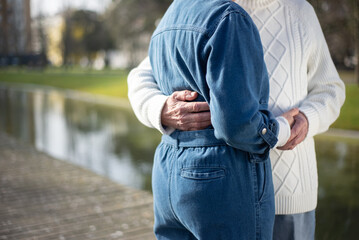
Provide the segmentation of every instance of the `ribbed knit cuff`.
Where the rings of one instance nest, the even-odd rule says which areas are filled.
[[[307,137],[312,137],[317,134],[317,132],[319,128],[319,118],[318,113],[313,107],[307,106],[303,106],[299,107],[300,112],[302,112],[306,117],[308,121],[308,130]]]
[[[288,140],[290,137],[291,131],[290,126],[288,122],[284,117],[280,116],[278,117],[276,117],[276,119],[279,125],[279,129],[277,139],[278,137],[278,141],[277,144],[273,147],[280,147],[286,144]]]
[[[168,98],[168,96],[162,95],[158,95],[151,98],[151,102],[149,105],[149,112],[148,117],[149,115],[149,120],[153,126],[154,127],[159,130],[162,134],[169,134],[173,132],[175,130],[171,128],[164,128],[161,122],[161,116],[162,110]]]

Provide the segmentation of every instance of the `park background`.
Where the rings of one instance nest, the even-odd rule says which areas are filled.
[[[116,182],[150,192],[151,170],[153,152],[161,137],[155,130],[147,129],[138,122],[130,109],[127,97],[127,75],[147,54],[149,40],[156,25],[172,0],[82,0],[78,1],[58,0],[49,1],[41,0],[0,0],[0,132],[13,136],[20,141],[28,143],[51,156],[85,167]],[[317,214],[317,239],[355,239],[359,234],[359,164],[359,66],[358,62],[359,44],[359,0],[309,0],[317,14],[327,41],[333,60],[346,87],[346,100],[337,121],[332,125],[328,134],[316,136],[318,159],[319,181],[319,202]]]

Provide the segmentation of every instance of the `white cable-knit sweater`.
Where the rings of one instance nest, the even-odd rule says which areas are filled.
[[[338,116],[345,97],[344,84],[340,79],[333,63],[318,20],[314,11],[310,4],[304,0],[236,0],[251,16],[259,30],[264,50],[264,56],[270,78],[270,95],[269,108],[277,116],[294,107],[298,107],[307,117],[309,124],[309,129],[306,139],[293,150],[289,151],[272,150],[270,154],[273,172],[273,179],[275,191],[275,202],[276,214],[292,214],[306,212],[315,209],[317,202],[318,181],[316,159],[313,136],[319,133],[326,131]],[[167,98],[158,89],[153,79],[151,65],[147,57],[138,67],[132,70],[128,78],[129,98],[135,113],[141,122],[150,127],[156,128],[164,134],[168,133],[162,126],[160,121],[162,108]]]

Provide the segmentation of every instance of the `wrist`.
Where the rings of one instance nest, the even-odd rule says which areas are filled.
[[[277,116],[276,119],[279,125],[279,129],[277,139],[278,137],[278,141],[275,147],[280,147],[286,144],[290,137],[291,131],[291,129],[288,121],[285,117],[281,116]]]

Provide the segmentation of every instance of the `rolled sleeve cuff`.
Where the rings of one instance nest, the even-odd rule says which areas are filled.
[[[276,144],[278,140],[277,138],[278,128],[278,122],[274,120],[269,125],[269,127],[263,123],[259,129],[259,133],[262,138],[263,138],[265,142],[269,144],[270,148],[273,148]]]
[[[315,136],[318,132],[319,126],[319,121],[318,112],[313,108],[309,106],[301,106],[299,109],[299,111],[303,113],[306,117],[308,121],[308,130],[307,137],[311,137]]]

